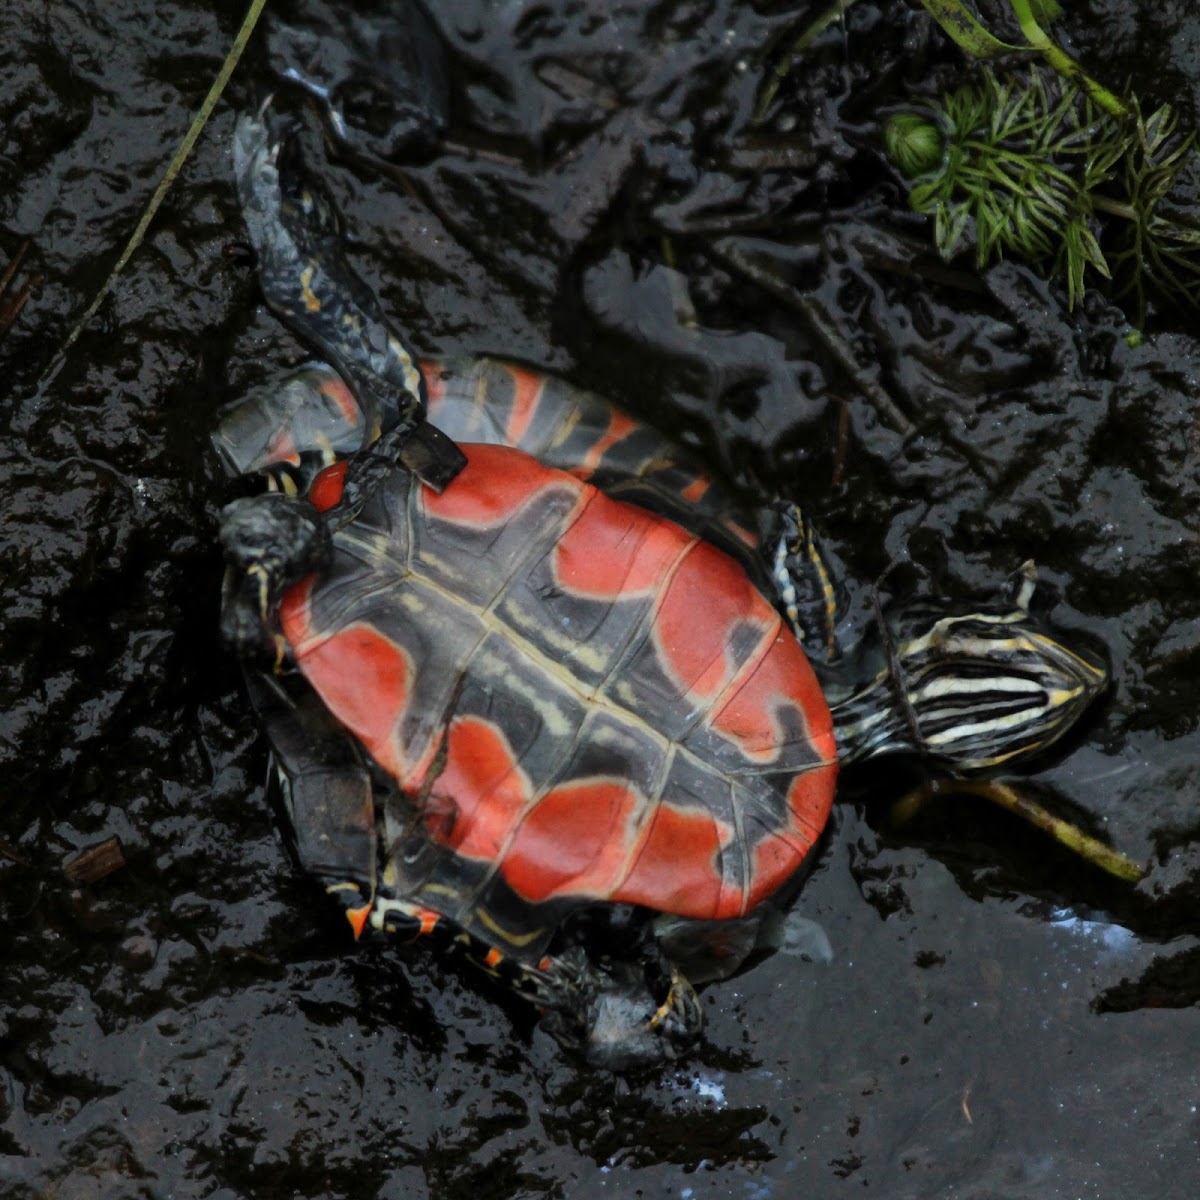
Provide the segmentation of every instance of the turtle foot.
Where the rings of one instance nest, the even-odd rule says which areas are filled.
[[[220,537],[228,568],[222,598],[221,635],[245,661],[272,665],[278,671],[286,658],[287,646],[278,628],[278,604],[285,589],[307,575],[326,567],[332,551],[326,524],[310,503],[275,492],[234,501],[223,510]]]
[[[561,1002],[543,1016],[543,1027],[565,1047],[582,1055],[590,1065],[613,1071],[629,1071],[649,1068],[681,1058],[695,1043],[703,1026],[703,1012],[696,994],[688,980],[672,965],[665,964],[670,979],[662,1002],[655,998],[642,965],[620,962],[600,968],[588,962],[582,952],[570,951],[554,962]]]

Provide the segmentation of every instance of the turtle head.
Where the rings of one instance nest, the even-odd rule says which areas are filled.
[[[353,393],[333,369],[315,362],[300,369],[278,383],[257,387],[226,408],[211,439],[224,467],[230,476],[244,476],[259,473],[291,480],[302,493],[318,471],[363,449],[379,436],[379,425],[368,420]]]
[[[1098,657],[1059,642],[1030,615],[1028,607],[1035,579],[1031,562],[1022,567],[1024,582],[1013,608],[953,615],[908,614],[900,631],[890,638],[886,664],[863,688],[832,708],[837,740],[844,761],[852,762],[888,753],[913,753],[942,762],[955,771],[980,771],[1015,764],[1044,750],[1065,734],[1107,686],[1108,668]]]

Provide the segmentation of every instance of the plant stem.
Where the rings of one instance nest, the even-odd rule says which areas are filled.
[[[1087,94],[1101,109],[1118,118],[1129,117],[1129,109],[1117,96],[1086,74],[1078,63],[1049,37],[1034,17],[1029,0],[1008,0],[1028,45],[1028,49],[1001,41],[988,31],[960,0],[921,0],[922,4],[952,40],[968,53],[978,58],[989,59],[1008,53],[1032,51],[1040,55],[1055,72]]]
[[[189,155],[215,107],[247,44],[267,0],[250,0],[242,25],[205,98],[116,263],[84,313],[80,316],[38,381],[37,388],[39,393],[57,371],[68,352],[110,292],[115,282],[138,247],[172,184]]]
[[[806,50],[827,27],[842,16],[856,0],[836,0],[833,4],[813,21],[790,46],[775,65],[754,113],[753,121],[756,125],[763,120],[781,83],[787,76],[795,59]]]
[[[1044,807],[1007,784],[997,780],[968,780],[949,778],[930,780],[925,787],[909,793],[894,804],[891,811],[891,820],[898,825],[911,817],[927,799],[943,796],[971,795],[983,798],[1011,812],[1050,836],[1065,848],[1114,877],[1133,884],[1144,876],[1145,870],[1128,856],[1090,836],[1077,826],[1052,814]]]
[[[1108,214],[1132,221],[1137,220],[1137,213],[1131,205],[1113,198],[1093,193],[1091,197],[1091,202],[1094,208]]]

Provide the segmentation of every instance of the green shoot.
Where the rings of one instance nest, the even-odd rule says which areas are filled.
[[[934,238],[940,254],[948,259],[971,241],[979,268],[1006,255],[1022,259],[1064,278],[1070,308],[1082,297],[1089,274],[1113,282],[1116,297],[1133,296],[1138,324],[1144,322],[1147,286],[1179,303],[1200,307],[1200,231],[1161,211],[1193,149],[1195,136],[1177,134],[1175,117],[1167,105],[1144,119],[1135,100],[1123,108],[1130,116],[1119,120],[1092,95],[1033,67],[1025,77],[1000,78],[985,68],[978,83],[957,88],[928,113],[898,113],[885,126],[885,144],[892,160],[909,181],[912,209],[934,216]]]
[[[962,0],[921,0],[922,4],[952,40],[973,57],[986,60],[1007,54],[1022,53],[1037,55],[1065,81],[1080,90],[1098,107],[1112,116],[1122,118],[1130,115],[1127,106],[1115,95],[1085,73],[1078,63],[1051,39],[1041,26],[1050,23],[1061,14],[1056,0],[1008,0],[1025,41],[1025,46],[1008,43],[994,36],[971,12]]]

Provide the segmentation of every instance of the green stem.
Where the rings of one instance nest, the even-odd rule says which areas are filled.
[[[1043,49],[1050,41],[1049,37],[1041,28],[1033,14],[1028,0],[1009,0],[1010,6],[1027,41],[1038,50]]]
[[[1138,218],[1137,213],[1130,204],[1099,194],[1093,193],[1090,198],[1093,207],[1097,210],[1135,222]]]
[[[977,58],[990,59],[1007,53],[1032,51],[1040,55],[1053,70],[1086,93],[1104,112],[1121,119],[1129,117],[1129,109],[1117,96],[1086,74],[1077,62],[1049,37],[1034,17],[1029,0],[1008,0],[1028,45],[1028,49],[1001,41],[988,31],[960,0],[921,0],[922,4],[952,40],[968,53]]]
[[[1080,65],[1056,44],[1048,41],[1040,50],[1047,63],[1066,80],[1078,87],[1090,97],[1097,106],[1117,119],[1126,119],[1130,114],[1129,108],[1114,94],[1084,72]],[[1011,0],[1015,4],[1019,0]]]
[[[42,375],[37,384],[39,391],[57,370],[69,350],[110,292],[116,280],[138,247],[172,184],[202,132],[245,48],[267,0],[251,0],[242,24],[232,46],[197,113],[114,267],[86,310],[78,320]]]
[[[833,4],[813,21],[791,45],[775,65],[754,113],[753,121],[756,125],[763,120],[781,84],[790,71],[794,60],[806,50],[826,28],[841,16],[856,0],[836,0]]]

